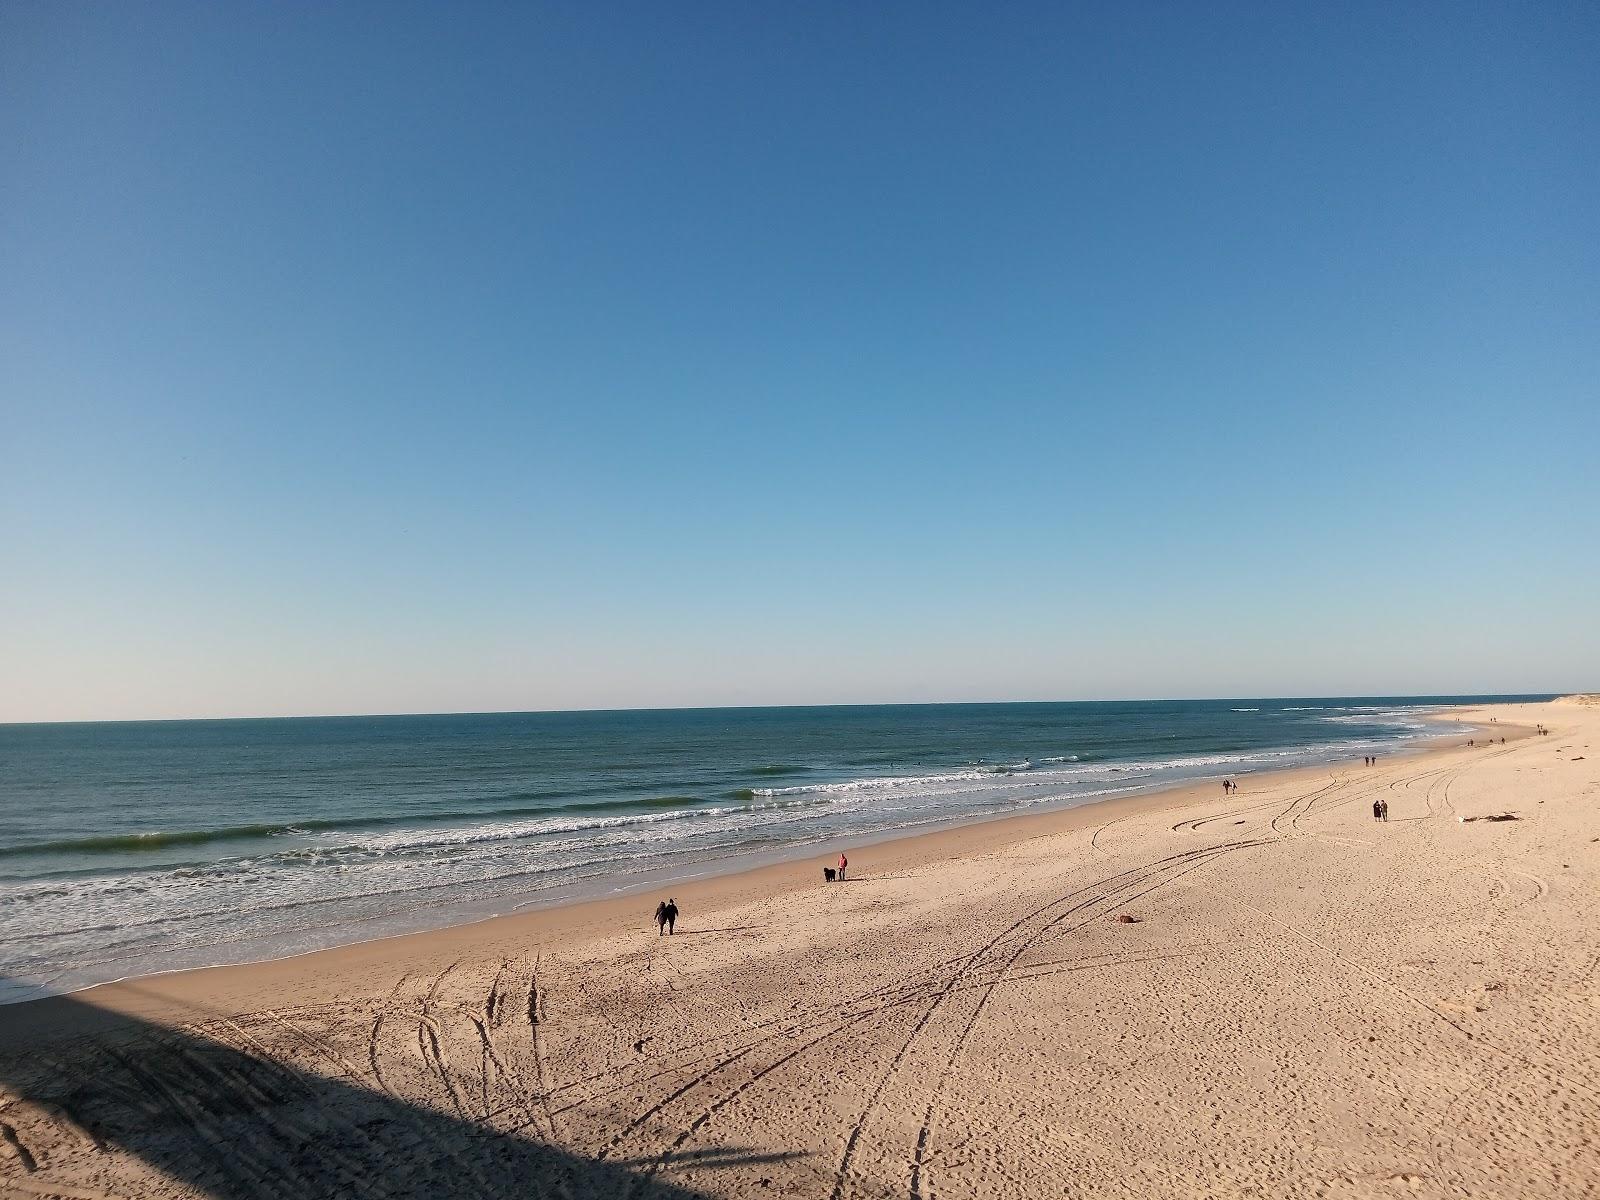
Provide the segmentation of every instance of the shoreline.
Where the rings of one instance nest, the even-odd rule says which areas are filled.
[[[0,1005],[14,1024],[44,1029],[53,1021],[40,1015],[53,1003],[68,999],[102,1005],[107,1013],[161,1022],[186,1020],[207,1009],[200,999],[211,986],[224,996],[252,992],[280,972],[361,969],[393,957],[471,939],[474,932],[488,941],[500,935],[549,939],[574,935],[601,936],[648,921],[648,907],[640,898],[658,891],[680,898],[685,933],[693,927],[693,912],[793,895],[819,887],[820,864],[845,849],[853,856],[852,871],[871,866],[874,877],[913,867],[991,853],[1036,838],[1119,822],[1142,815],[1196,806],[1217,798],[1214,788],[1226,776],[1242,781],[1237,796],[1298,784],[1359,756],[1257,772],[1233,773],[1082,803],[956,820],[911,832],[895,831],[858,838],[831,838],[762,855],[742,854],[705,865],[698,873],[634,882],[603,894],[576,895],[424,928],[399,931],[276,956],[138,974]],[[1408,743],[1379,758],[1382,763],[1414,761],[1455,748],[1463,734],[1442,734]],[[1477,705],[1424,714],[1425,719],[1458,721],[1478,729],[1485,725],[1470,718]],[[1532,735],[1534,727],[1510,723],[1494,727],[1508,742]]]
[[[851,847],[851,880],[824,886],[813,858],[674,885],[681,912],[676,936],[658,936],[639,896],[571,904],[255,964],[185,971],[14,1005],[0,1024],[0,1194],[85,1196],[346,1195],[586,1195],[601,1200],[739,1200],[754,1195],[875,1200],[888,1196],[1108,1197],[1321,1196],[1346,1200],[1473,1195],[1580,1200],[1600,1175],[1600,1012],[1593,1003],[1600,920],[1600,704],[1573,702],[1451,711],[1477,728],[1362,765],[1360,756],[1250,778],[1230,797],[1213,781]]]

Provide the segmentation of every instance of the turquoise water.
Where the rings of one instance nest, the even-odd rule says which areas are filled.
[[[1243,773],[1389,749],[1441,729],[1423,714],[1477,697],[737,709],[0,726],[0,976],[10,1001],[123,976],[277,955],[705,872],[761,858],[800,854],[843,842],[1006,813],[1080,803],[1203,777]]]

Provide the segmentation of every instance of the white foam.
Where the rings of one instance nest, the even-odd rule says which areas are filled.
[[[1348,739],[1244,752],[1083,763],[1076,754],[972,765],[911,775],[872,775],[751,790],[749,801],[601,814],[550,813],[522,819],[478,820],[455,825],[305,833],[293,848],[203,866],[33,880],[6,888],[0,899],[0,964],[12,977],[42,979],[63,970],[85,980],[223,960],[216,948],[270,943],[304,949],[353,939],[352,930],[432,908],[456,912],[561,894],[582,882],[679,871],[759,848],[801,847],[832,838],[877,836],[1053,803],[1077,803],[1214,775],[1310,761],[1346,752],[1367,741]],[[1369,743],[1377,746],[1444,730],[1421,717],[1438,705],[1334,707],[1323,721],[1385,726]],[[1328,706],[1306,706],[1290,710],[1323,713]]]

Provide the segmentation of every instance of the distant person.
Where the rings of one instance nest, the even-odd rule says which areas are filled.
[[[1387,822],[1388,820],[1389,807],[1386,799],[1379,799],[1379,814],[1382,821]]]
[[[839,856],[837,871],[839,881],[844,881],[846,878],[846,872],[848,864],[848,860],[846,854],[841,852]]]
[[[1375,820],[1383,820],[1383,801],[1380,799],[1375,799],[1373,803],[1373,815]]]

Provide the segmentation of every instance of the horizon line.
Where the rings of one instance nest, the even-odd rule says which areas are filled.
[[[970,705],[1030,705],[1193,703],[1252,700],[1279,701],[1291,699],[1351,700],[1378,699],[1427,701],[1462,700],[1526,700],[1544,698],[1551,700],[1590,694],[1582,689],[1548,692],[1466,693],[1356,693],[1341,695],[1304,694],[1020,700],[862,701],[858,702],[701,705],[666,705],[635,707],[598,707],[426,711],[354,712],[194,716],[91,718],[0,721],[0,728],[63,725],[167,723],[242,721],[352,720],[368,719],[693,712],[900,707],[944,707]]]

